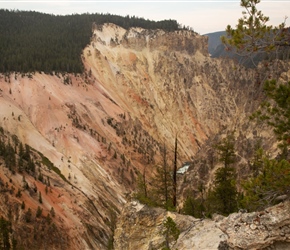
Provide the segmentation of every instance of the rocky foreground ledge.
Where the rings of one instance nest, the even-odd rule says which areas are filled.
[[[275,206],[265,209],[264,211],[248,213],[234,213],[216,223],[216,224],[228,237],[226,242],[230,248],[237,249],[279,249],[283,250],[290,249],[290,201],[286,201]]]
[[[160,208],[153,208],[143,205],[136,201],[127,204],[124,208],[117,222],[114,238],[114,246],[116,250],[127,249],[138,249],[142,250],[157,249],[162,249],[165,241],[164,233],[164,223],[169,216],[173,219],[180,231],[179,239],[171,241],[171,249],[186,250],[184,249],[212,250],[217,249],[221,250],[226,249],[270,249],[283,250],[290,249],[290,202],[286,201],[263,211],[248,213],[234,213],[226,217],[217,215],[212,219],[197,219],[193,217],[170,212]]]

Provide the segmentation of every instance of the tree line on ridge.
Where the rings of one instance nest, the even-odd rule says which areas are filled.
[[[92,35],[92,23],[96,24],[113,23],[127,29],[131,27],[139,27],[147,29],[162,29],[168,31],[181,30],[181,26],[174,20],[153,21],[128,15],[124,17],[116,15],[106,14],[75,14],[63,16],[57,15],[47,14],[31,11],[8,10],[0,9],[0,73],[18,72],[25,73],[37,71],[42,71],[46,73],[57,72],[80,73],[83,71],[81,56],[82,51],[89,42]]]

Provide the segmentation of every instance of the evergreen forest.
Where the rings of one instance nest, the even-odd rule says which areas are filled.
[[[77,14],[62,16],[58,15],[46,14],[33,11],[28,11],[8,10],[0,9],[0,73],[19,72],[24,73],[37,71],[46,73],[57,72],[80,73],[83,71],[81,56],[82,51],[89,42],[92,35],[92,23],[96,24],[113,23],[126,29],[133,27],[139,27],[147,29],[162,29],[168,31],[172,31],[180,29],[180,25],[174,20],[153,21],[142,18],[126,16],[124,17],[116,15],[106,14]]]

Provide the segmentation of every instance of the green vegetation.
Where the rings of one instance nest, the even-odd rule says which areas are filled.
[[[265,16],[261,11],[257,9],[257,4],[259,4],[261,0],[241,0],[240,5],[245,9],[242,13],[243,17],[239,19],[235,29],[228,25],[226,30],[227,34],[227,37],[222,37],[222,41],[228,49],[234,49],[238,55],[253,57],[256,54],[262,52],[269,52],[273,50],[278,50],[285,46],[289,46],[289,31],[285,27],[285,21],[276,27],[266,25],[270,18]]]
[[[265,122],[273,128],[278,140],[280,143],[279,147],[280,147],[285,158],[289,149],[290,141],[290,82],[284,83],[279,83],[275,80],[265,81],[264,90],[268,98],[260,107],[260,109],[251,116],[252,119],[256,118],[261,122]]]
[[[0,218],[0,249],[42,249],[49,242],[50,245],[62,245],[61,249],[66,249],[67,239],[59,241],[60,237],[60,233],[53,222],[56,213],[52,207],[48,215],[43,217],[43,208],[39,205],[36,210],[24,203],[23,196],[29,194],[32,199],[38,199],[39,203],[42,203],[42,194],[37,188],[36,181],[40,181],[50,187],[50,179],[40,172],[44,170],[42,160],[50,167],[54,166],[48,159],[32,148],[27,145],[22,144],[16,135],[12,135],[0,126],[0,161],[5,172],[11,176],[8,183],[0,179],[0,190],[5,198],[3,205],[2,212],[8,211],[7,218]],[[16,190],[13,175],[17,173],[23,176],[21,186]],[[5,162],[12,163],[7,159],[12,157],[16,159],[13,164],[7,166]],[[25,178],[29,176],[35,177],[33,183],[29,181],[29,185]],[[33,242],[27,237],[26,232],[32,232]],[[33,162],[34,168],[29,168],[30,162]],[[39,174],[43,177],[39,180]],[[29,177],[30,181],[33,179]]]
[[[137,185],[137,189],[135,194],[135,198],[141,202],[146,204],[150,206],[157,206],[165,208],[167,210],[175,210],[174,200],[176,202],[176,196],[174,186],[175,182],[174,181],[174,171],[167,162],[167,150],[165,146],[164,146],[162,154],[163,154],[163,161],[162,165],[156,165],[154,168],[154,175],[151,181],[151,185],[149,186],[146,179],[146,172],[144,169],[143,175],[138,175]]]
[[[13,71],[26,73],[28,72],[43,71],[46,73],[57,72],[80,73],[83,71],[83,67],[81,58],[81,54],[86,45],[90,43],[90,39],[92,35],[92,24],[103,24],[108,22],[113,23],[127,29],[131,27],[140,27],[150,29],[163,29],[169,31],[178,30],[180,25],[174,20],[152,21],[141,18],[127,16],[123,17],[115,15],[105,14],[78,14],[63,16],[57,16],[30,11],[13,11],[1,9],[0,14],[0,72],[4,73]]]
[[[290,139],[290,82],[283,83],[279,83],[275,80],[265,81],[264,89],[267,99],[251,117],[251,119],[255,119],[258,122],[267,123],[273,130],[276,136],[278,142],[279,154],[273,159],[269,158],[260,148],[256,153],[254,161],[255,171],[253,177],[244,182],[245,196],[243,200],[245,207],[252,211],[266,207],[275,204],[281,200],[289,197],[290,189],[290,151],[289,153]]]
[[[198,217],[210,216],[214,213],[219,213],[225,215],[229,214],[236,211],[239,203],[239,195],[237,190],[236,179],[236,171],[234,165],[236,161],[235,146],[235,139],[232,133],[230,133],[218,143],[215,145],[215,149],[218,156],[216,161],[222,165],[216,170],[215,174],[212,187],[205,194],[204,186],[200,183],[198,189],[199,193],[195,196],[190,194],[185,201],[182,211],[183,213]]]
[[[251,178],[244,182],[244,187],[245,193],[244,197],[242,201],[244,206],[250,211],[260,210],[261,209],[277,203],[289,196],[290,188],[290,162],[284,159],[280,160],[273,159],[271,160],[265,157],[263,160],[263,168],[261,173],[256,177]]]
[[[36,213],[36,218],[40,218],[42,214],[42,207],[41,209],[38,205]]]
[[[180,231],[177,227],[176,223],[174,221],[171,217],[167,217],[166,221],[164,223],[164,229],[163,234],[165,237],[165,247],[162,248],[162,250],[170,250],[170,242],[175,241],[177,241],[178,237],[179,237]]]
[[[55,212],[53,207],[51,207],[50,211],[50,215],[53,217],[55,217]]]
[[[268,124],[273,130],[279,143],[278,147],[281,151],[273,160],[260,149],[256,153],[254,161],[254,171],[253,176],[244,182],[244,197],[242,201],[245,207],[252,211],[266,207],[275,204],[280,201],[282,197],[286,198],[289,197],[290,185],[290,166],[289,162],[290,158],[289,150],[290,140],[290,82],[279,82],[275,79],[265,81],[263,88],[266,96],[266,101],[262,103],[258,111],[253,114],[250,118],[260,122]],[[247,48],[249,52],[276,50],[278,52],[289,45],[289,29],[285,29],[285,22],[276,27],[266,26],[266,22],[270,20],[257,10],[256,5],[261,1],[257,0],[246,1],[242,0],[241,4],[246,10],[249,17],[244,16],[243,21],[240,19],[236,30],[232,30],[228,27],[228,32],[231,37],[228,41],[234,46],[239,49]],[[246,38],[247,36],[252,39]]]
[[[137,180],[137,185],[136,189],[135,198],[139,200],[141,203],[149,205],[153,205],[153,203],[148,195],[148,190],[146,178],[145,171],[144,171],[143,175],[139,174]]]
[[[31,222],[32,218],[32,213],[31,208],[28,208],[28,209],[25,214],[24,217],[26,222],[29,223]]]
[[[36,172],[36,165],[41,165],[41,163],[46,166],[53,171],[65,181],[68,182],[67,180],[58,168],[46,157],[42,153],[38,152],[36,153],[41,157],[41,161],[33,158],[31,153],[32,149],[27,145],[23,146],[23,145],[18,139],[16,135],[10,135],[7,131],[7,135],[1,126],[0,135],[0,157],[4,158],[5,167],[8,168],[14,175],[18,171],[19,173],[23,173],[23,171],[35,177],[35,179],[37,175],[38,180],[42,182],[47,182],[47,185],[50,186],[49,176],[46,181],[44,178],[40,168]],[[24,181],[24,185],[26,189],[28,188],[27,184],[25,180],[25,176],[23,174]],[[39,202],[42,203],[41,194],[40,193]],[[20,193],[17,194],[20,195]]]
[[[205,216],[203,215],[206,215],[206,210],[207,212],[205,205],[206,205],[205,200],[203,194],[201,197],[197,197],[197,198],[192,195],[188,195],[185,201],[182,209],[182,213],[185,214],[190,215],[197,218],[201,218]]]
[[[42,164],[46,165],[49,169],[53,171],[58,175],[65,181],[68,182],[64,175],[61,173],[60,169],[55,166],[54,165],[49,159],[42,154],[43,153],[38,152],[42,159]]]
[[[240,187],[241,193],[237,193],[237,185],[235,181],[235,168],[231,165],[235,163],[235,153],[233,145],[233,140],[229,138],[221,143],[216,148],[219,154],[219,161],[224,163],[224,166],[216,171],[214,182],[214,186],[207,193],[204,200],[202,195],[194,196],[190,195],[185,202],[183,212],[191,215],[198,216],[202,214],[209,215],[214,212],[219,212],[226,215],[232,212],[237,211],[238,207],[245,208],[250,211],[260,210],[289,198],[290,192],[290,154],[289,150],[290,144],[290,82],[279,82],[275,79],[265,81],[263,88],[266,100],[255,113],[251,115],[250,119],[260,123],[268,124],[273,130],[277,138],[279,153],[274,158],[270,158],[261,146],[261,142],[257,140],[256,147],[256,151],[253,155],[253,159],[249,159],[249,168],[251,172],[248,176],[242,183]],[[285,29],[285,22],[276,27],[268,26],[266,24],[269,18],[264,16],[256,7],[260,0],[242,0],[241,5],[245,10],[235,29],[230,26],[227,27],[227,36],[221,39],[228,48],[233,48],[239,55],[252,56],[256,53],[274,51],[278,52],[282,51],[283,47],[289,46],[290,29]]]
[[[10,222],[6,220],[2,217],[0,219],[0,248],[3,249],[11,249],[11,245],[10,240],[12,231],[11,224]],[[14,244],[13,248],[13,250],[15,246]],[[14,243],[15,245],[15,242]]]
[[[25,210],[25,203],[26,202],[22,201],[21,208],[23,210]]]
[[[149,188],[149,186],[144,175],[139,175],[137,182],[137,187],[135,195],[135,198],[141,202],[150,206],[157,206],[165,208],[167,210],[174,210],[173,201],[173,181],[171,173],[167,165],[160,166],[158,165],[154,167],[155,174],[151,180],[151,184]]]
[[[43,204],[42,203],[42,196],[40,190],[39,192],[39,197],[38,195],[39,199],[38,197],[39,203]]]
[[[167,165],[162,165],[164,166],[156,166],[156,173],[153,180],[153,186],[151,190],[152,196],[158,206],[162,206],[168,210],[172,210],[173,208],[172,198],[173,192],[173,185],[171,173]]]
[[[237,210],[237,191],[235,179],[235,169],[233,165],[236,161],[234,146],[234,138],[232,133],[225,138],[216,146],[219,156],[218,160],[224,165],[216,171],[215,174],[213,194],[212,194],[216,201],[215,204],[216,208],[216,212],[227,215]]]

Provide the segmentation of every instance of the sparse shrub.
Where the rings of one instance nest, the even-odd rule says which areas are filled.
[[[50,212],[51,216],[54,217],[55,217],[55,211],[53,207],[51,207]]]
[[[40,201],[38,202],[42,204],[42,196],[40,190],[39,193],[39,199],[38,200]]]
[[[21,208],[23,210],[25,210],[25,203],[26,202],[22,201]]]
[[[32,212],[30,208],[29,207],[26,213],[25,212],[24,218],[27,223],[31,222],[32,216]]]
[[[21,191],[19,188],[17,194],[16,192],[16,197],[19,198],[22,196]]]
[[[37,208],[36,215],[37,218],[41,217],[42,213],[42,209],[38,206]]]

